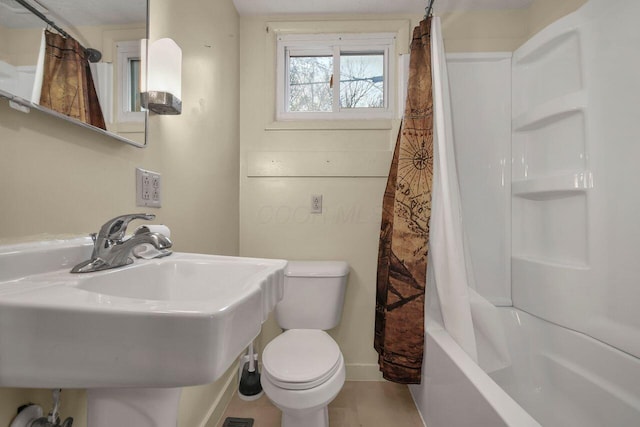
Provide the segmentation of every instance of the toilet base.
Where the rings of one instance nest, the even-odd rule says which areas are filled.
[[[282,411],[282,420],[281,427],[329,427],[328,404],[334,400],[344,385],[346,375],[344,361],[341,354],[340,367],[336,373],[324,383],[311,389],[294,390],[284,389],[274,385],[270,380],[265,368],[261,377],[261,382],[265,393],[271,402]]]
[[[326,406],[313,411],[282,412],[282,420],[281,427],[298,427],[302,426],[309,427],[329,427],[328,407]]]

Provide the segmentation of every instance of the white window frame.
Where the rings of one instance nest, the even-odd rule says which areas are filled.
[[[144,122],[146,115],[145,111],[135,112],[130,111],[131,78],[129,64],[130,59],[141,59],[141,49],[139,40],[129,41],[117,42],[116,51],[117,49],[117,79],[118,85],[117,116],[117,121],[121,123],[128,122]]]
[[[397,33],[346,33],[324,34],[278,34],[276,45],[276,121],[299,120],[329,120],[390,119],[394,117],[395,81],[395,68],[391,62],[394,57],[396,39]],[[322,55],[333,56],[333,74],[338,83],[333,85],[333,107],[331,112],[292,112],[287,109],[289,97],[289,74],[288,67],[290,54],[305,56]],[[382,52],[384,56],[384,108],[340,108],[340,86],[339,81],[340,71],[340,53],[377,53]]]

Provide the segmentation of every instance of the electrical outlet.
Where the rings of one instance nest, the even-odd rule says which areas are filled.
[[[140,168],[136,168],[136,206],[152,207],[161,208],[161,177],[160,173],[146,170]]]
[[[321,214],[322,212],[322,195],[312,195],[311,198],[311,206],[310,213]]]

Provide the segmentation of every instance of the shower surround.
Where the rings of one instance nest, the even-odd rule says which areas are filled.
[[[640,297],[637,241],[640,236],[637,194],[637,159],[640,155],[640,111],[638,107],[640,55],[637,49],[640,39],[636,18],[640,13],[640,4],[632,0],[590,0],[580,9],[548,26],[510,55],[452,55],[449,59],[454,126],[465,225],[474,267],[476,290],[496,307],[501,326],[489,332],[475,324],[479,366],[458,346],[437,319],[428,318],[423,384],[410,388],[428,427],[478,425],[507,426],[636,426],[640,421],[640,318],[636,307]],[[497,356],[495,342],[506,342],[507,358],[501,366],[486,370],[487,361]],[[479,81],[484,75],[497,91],[484,93]],[[480,218],[488,224],[478,231]]]

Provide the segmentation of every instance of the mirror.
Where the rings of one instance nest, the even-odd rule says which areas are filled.
[[[140,40],[148,37],[148,0],[25,0],[29,5],[64,32],[68,33],[86,49],[95,49],[101,52],[101,60],[91,64],[91,72],[102,112],[106,129],[94,126],[41,105],[39,92],[33,90],[39,56],[43,45],[43,29],[47,28],[53,33],[60,32],[15,0],[0,0],[0,97],[8,99],[12,107],[27,112],[31,109],[35,109],[141,148],[146,144],[147,112],[140,108],[139,95],[140,57],[147,52],[140,52]],[[33,120],[39,119],[34,115]]]

